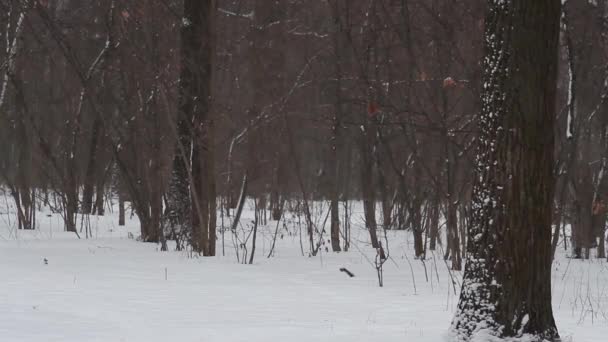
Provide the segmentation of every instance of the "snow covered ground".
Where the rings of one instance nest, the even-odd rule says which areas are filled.
[[[210,258],[191,257],[187,252],[161,252],[157,245],[141,243],[129,238],[129,231],[137,237],[138,223],[135,217],[128,220],[126,227],[118,227],[116,214],[91,218],[93,238],[80,240],[72,233],[64,233],[60,216],[46,211],[38,215],[39,229],[31,232],[17,231],[9,208],[0,210],[0,341],[203,341],[208,342],[339,341],[414,341],[427,342],[444,341],[457,301],[461,274],[450,272],[439,251],[429,255],[425,263],[413,259],[411,232],[389,232],[390,260],[385,264],[383,288],[378,287],[376,271],[372,265],[374,253],[367,243],[360,213],[354,213],[352,247],[347,253],[322,252],[316,257],[302,256],[298,229],[292,224],[280,231],[274,257],[267,258],[275,225],[273,220],[259,232],[254,265],[238,264],[230,232],[225,235],[225,256],[221,256],[223,244],[218,240],[218,257]],[[559,330],[565,341],[605,341],[608,334],[608,266],[605,261],[592,260],[584,261],[567,259],[562,247],[553,268],[554,309]],[[252,214],[250,209],[245,214],[242,237]],[[352,279],[338,270],[344,266],[356,275]]]

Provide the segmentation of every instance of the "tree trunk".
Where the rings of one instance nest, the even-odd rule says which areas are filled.
[[[450,258],[452,262],[452,270],[462,270],[462,260],[458,227],[457,212],[457,207],[450,195],[447,200],[447,215],[446,219],[447,239],[448,240],[447,244]]]
[[[424,253],[425,255],[423,236],[424,230],[422,226],[422,217],[421,213],[422,201],[419,197],[419,193],[414,193],[413,195],[414,197],[410,203],[410,208],[409,215],[412,232],[413,232],[415,257],[418,258],[424,259]]]
[[[436,248],[437,238],[438,238],[440,210],[439,209],[439,202],[438,195],[434,195],[434,197],[429,205],[431,206],[429,212],[429,233],[430,243],[429,248],[434,251]]]
[[[105,172],[98,177],[96,186],[95,187],[96,189],[95,200],[93,208],[93,213],[99,216],[104,216],[105,214],[104,198],[105,192],[105,177],[106,173]]]
[[[258,216],[256,213],[254,220],[253,232],[252,241],[251,253],[250,255],[249,264],[253,264],[254,256],[255,256],[256,244],[257,236],[258,220]],[[255,213],[258,209],[258,200],[254,198]]]
[[[89,147],[88,160],[84,183],[82,206],[82,214],[91,214],[93,205],[93,201],[95,181],[95,176],[100,174],[97,169],[98,165],[98,143],[101,137],[102,131],[102,122],[100,117],[96,117],[93,123],[91,134],[91,138]]]
[[[284,167],[285,161],[283,157],[283,154],[280,150],[276,153],[273,170],[271,190],[270,199],[270,207],[272,220],[279,221],[282,216],[282,210],[284,198],[281,199],[280,190],[284,188],[283,176],[284,172]]]
[[[331,219],[330,226],[330,231],[332,251],[337,252],[341,252],[340,241],[340,228],[339,205],[339,188],[340,178],[338,158],[338,145],[337,140],[338,140],[340,120],[338,112],[340,110],[336,110],[336,114],[334,116],[334,120],[331,140],[331,152],[330,161],[331,165],[330,170],[333,174],[331,187],[330,212]],[[341,105],[338,100],[337,106]]]
[[[391,196],[389,196],[388,185],[387,187],[386,177],[383,170],[383,166],[380,161],[380,157],[378,154],[376,163],[378,170],[378,183],[380,194],[380,200],[382,209],[383,229],[390,229],[392,222],[391,212],[392,212]]]
[[[161,250],[166,252],[167,248],[166,240],[163,229],[162,216],[162,208],[163,182],[162,171],[163,167],[162,162],[162,136],[160,116],[157,112],[153,111],[151,120],[153,123],[153,137],[151,143],[151,154],[149,161],[149,167],[147,171],[148,188],[150,212],[150,225],[148,235],[148,242],[161,242]]]
[[[363,198],[364,214],[366,227],[370,235],[370,241],[373,248],[379,248],[378,238],[377,238],[376,207],[376,203],[373,178],[373,162],[371,152],[375,130],[371,129],[371,125],[369,123],[362,134],[361,140],[361,187]]]
[[[118,225],[120,226],[124,226],[125,224],[125,204],[124,195],[122,195],[119,191],[119,218]]]
[[[603,216],[598,219],[598,228],[599,230],[598,235],[599,241],[597,253],[597,258],[606,258],[605,241],[605,234],[606,218],[605,213]]]
[[[556,88],[561,0],[513,0],[503,1],[493,0],[488,3],[486,23],[486,56],[484,60],[484,84],[482,98],[482,112],[479,122],[480,132],[476,163],[478,175],[475,177],[471,225],[468,234],[467,261],[458,308],[451,330],[454,337],[462,341],[479,340],[480,336],[518,337],[528,333],[533,341],[558,341],[559,337],[552,312],[551,299],[551,220],[554,186],[554,140],[552,127],[555,121]]]
[[[563,183],[559,195],[559,199],[557,207],[557,218],[553,220],[555,225],[553,234],[552,239],[552,254],[554,257],[556,252],[559,241],[560,233],[560,229],[562,225],[563,221],[565,221],[565,208],[564,210],[565,202],[565,196],[567,185],[566,186],[567,179]],[[559,181],[556,181],[556,184],[559,184]],[[564,242],[566,238],[564,234]]]
[[[195,251],[206,256],[215,256],[215,183],[213,167],[213,135],[212,121],[210,117],[211,99],[211,65],[213,53],[212,33],[215,4],[213,0],[185,0],[184,5],[184,17],[181,30],[181,57],[179,95],[179,106],[180,118],[188,118],[192,124],[192,151],[190,160],[192,181],[190,185],[192,236],[192,245]],[[182,168],[186,165],[176,165]],[[186,135],[183,140],[188,140]]]
[[[592,215],[593,213],[593,187],[591,179],[592,173],[588,165],[578,165],[575,170],[572,181],[572,186],[574,198],[574,219],[572,223],[572,245],[574,258],[584,258],[588,259],[589,249],[596,247],[595,235],[593,229]],[[587,154],[581,151],[580,154]]]
[[[64,220],[66,231],[71,232],[76,232],[76,218],[78,207],[78,202],[77,187],[75,183],[70,186],[66,186],[67,188],[63,194],[64,214],[65,215]]]
[[[350,247],[351,236],[350,223],[350,207],[349,203],[350,193],[349,193],[352,168],[352,158],[353,150],[350,146],[346,146],[344,153],[346,154],[344,163],[345,167],[343,169],[342,178],[344,182],[342,185],[344,190],[343,203],[343,218],[342,222],[343,232],[342,236],[343,238],[343,250],[348,251]]]
[[[341,13],[335,8],[332,12],[335,29],[333,36],[333,47],[335,56],[334,65],[334,69],[336,78],[334,92],[334,110],[330,141],[330,156],[329,160],[330,164],[329,169],[331,173],[330,207],[331,213],[331,227],[330,231],[332,249],[335,253],[341,251],[340,242],[340,219],[339,214],[340,172],[339,163],[340,129],[342,124],[341,120],[343,115],[342,110],[342,63],[341,59],[342,53],[342,41],[343,31],[339,14]]]
[[[208,127],[209,127],[207,144],[207,181],[209,214],[208,229],[207,252],[206,256],[216,256],[217,212],[216,209],[217,205],[216,200],[215,163],[214,164],[215,159],[214,138],[215,128],[213,120],[208,120]],[[211,16],[213,12],[212,9],[210,14]]]
[[[34,229],[33,217],[35,214],[35,199],[30,192],[32,189],[32,147],[24,120],[23,115],[27,115],[24,110],[20,112],[18,121],[19,147],[18,146],[19,154],[19,171],[16,176],[16,183],[17,192],[19,193],[20,203],[18,203],[19,217],[20,218],[19,222],[22,229]]]

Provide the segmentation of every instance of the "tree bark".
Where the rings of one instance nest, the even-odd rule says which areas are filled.
[[[89,147],[88,160],[84,183],[82,206],[82,214],[91,214],[93,206],[93,201],[95,181],[95,176],[100,174],[97,169],[98,167],[98,142],[100,141],[102,133],[102,118],[96,117],[93,123],[91,134],[91,138]]]
[[[341,58],[342,54],[343,26],[341,22],[338,2],[329,2],[332,7],[332,17],[335,31],[333,33],[334,65],[335,77],[334,110],[330,141],[330,148],[329,169],[331,173],[330,207],[331,213],[330,232],[332,249],[335,253],[341,251],[340,242],[340,226],[339,207],[340,187],[339,150],[341,121],[343,116],[342,109],[343,104],[342,91],[342,62]]]
[[[459,341],[472,341],[483,336],[516,337],[529,334],[532,341],[558,341],[559,337],[552,312],[551,299],[551,220],[554,186],[553,166],[554,162],[554,139],[552,127],[555,121],[556,88],[561,0],[490,0],[488,4],[485,35],[484,82],[482,97],[482,112],[479,122],[480,133],[477,153],[471,225],[468,233],[467,260],[458,309],[451,328],[452,335]]]
[[[124,226],[125,224],[125,202],[124,195],[122,195],[119,191],[119,218],[118,225],[120,226]]]
[[[422,222],[422,205],[423,203],[421,191],[417,188],[411,193],[411,199],[409,202],[409,221],[412,231],[414,239],[414,247],[415,257],[418,258],[424,259],[424,238],[423,236],[424,230]],[[417,168],[414,173],[415,173],[415,179],[418,180],[420,175]]]
[[[214,0],[185,0],[184,5],[184,16],[181,32],[181,40],[180,100],[179,106],[180,118],[188,118],[192,124],[191,160],[190,158],[192,181],[190,185],[192,236],[192,245],[195,251],[206,256],[215,256],[215,219],[216,213],[215,202],[215,183],[213,167],[213,156],[212,121],[210,117],[211,101],[211,87],[213,46],[212,35],[215,4]],[[179,176],[183,178],[185,163],[174,161],[174,171],[179,170]],[[188,145],[188,135],[182,139]]]
[[[435,194],[429,204],[431,206],[429,212],[429,236],[430,242],[429,249],[434,251],[436,249],[436,245],[438,236],[439,228],[439,219],[440,215],[438,194]]]
[[[371,152],[375,130],[371,127],[372,125],[368,122],[361,137],[361,187],[363,198],[363,202],[365,222],[366,227],[370,235],[370,241],[373,248],[378,248],[379,246],[377,235],[376,208],[376,202],[373,178],[373,162]]]

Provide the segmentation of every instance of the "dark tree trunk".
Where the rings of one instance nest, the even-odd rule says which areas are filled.
[[[95,200],[93,208],[93,213],[99,216],[104,216],[105,214],[104,198],[105,192],[105,178],[106,172],[98,177],[96,186],[95,187],[96,189]]]
[[[105,192],[106,182],[112,170],[113,166],[113,159],[108,160],[108,156],[104,154],[103,158],[102,156],[103,163],[102,163],[105,167],[100,170],[101,171],[97,178],[95,189],[95,200],[93,206],[92,213],[101,216],[105,216],[105,207],[104,203],[105,197]]]
[[[382,209],[383,229],[390,229],[392,223],[392,219],[391,215],[392,209],[391,197],[390,196],[385,174],[384,173],[384,168],[381,162],[380,156],[377,156],[378,180],[378,184],[380,193],[380,197],[381,205]]]
[[[211,62],[213,51],[212,30],[213,26],[214,0],[185,0],[184,5],[184,17],[181,30],[181,55],[179,95],[179,119],[187,121],[180,123],[180,138],[182,145],[190,146],[189,133],[192,134],[191,147],[191,170],[192,179],[189,197],[179,200],[181,210],[187,205],[191,208],[192,240],[192,245],[195,251],[206,256],[215,256],[215,184],[213,168],[213,157],[212,121],[210,117],[211,97]],[[182,186],[188,183],[186,162],[178,153],[174,162],[174,177],[181,177],[175,184],[182,183],[179,194],[183,196],[186,189]],[[192,122],[192,131],[188,133],[188,122]],[[181,217],[177,222],[186,222],[185,217]],[[187,203],[187,198],[191,199],[191,205]],[[178,213],[187,214],[183,210]],[[183,173],[187,173],[185,179]]]
[[[418,196],[419,194],[415,193],[413,198],[410,203],[409,217],[414,239],[414,247],[415,257],[418,258],[424,259],[424,253],[425,255],[423,236],[424,230],[422,226],[422,217],[421,213],[422,201]]]
[[[556,252],[559,241],[560,233],[560,229],[565,219],[565,213],[564,213],[566,186],[567,185],[563,184],[559,193],[559,198],[557,206],[557,211],[556,213],[557,217],[553,220],[555,225],[553,234],[552,239],[552,254],[554,257]],[[556,185],[559,184],[559,181],[556,181]],[[564,242],[566,237],[564,236]]]
[[[84,183],[82,206],[82,214],[92,214],[95,180],[95,176],[99,174],[97,169],[98,165],[98,143],[102,134],[102,122],[100,117],[96,117],[93,123],[91,134],[91,138],[89,147],[88,160]]]
[[[597,237],[599,241],[597,248],[597,258],[606,258],[605,247],[605,239],[606,213],[596,213],[593,218],[594,224],[594,228],[596,231]]]
[[[342,111],[343,102],[342,95],[342,55],[343,51],[342,47],[342,43],[344,31],[340,18],[340,13],[337,2],[331,3],[334,28],[333,39],[333,46],[335,58],[334,63],[334,69],[336,78],[334,92],[334,110],[330,141],[330,148],[329,169],[331,173],[330,205],[331,215],[331,241],[332,249],[335,253],[341,251],[340,242],[340,220],[339,213],[340,179],[339,154],[341,122],[343,114]]]
[[[194,128],[193,123],[194,111],[207,111],[209,102],[208,94],[201,94],[201,90],[206,87],[202,82],[204,75],[203,66],[198,64],[200,58],[204,55],[201,29],[205,23],[203,16],[204,8],[210,6],[209,0],[203,1],[185,0],[184,5],[184,15],[180,32],[181,40],[179,95],[177,117],[177,138],[167,198],[168,212],[168,220],[171,225],[179,230],[192,231],[192,236],[196,235],[192,227],[193,212],[200,212],[199,204],[194,201],[196,196],[190,196],[196,191],[191,188],[195,171],[200,167],[192,164],[192,158],[198,158],[199,151],[193,151],[193,144]],[[198,130],[203,128],[200,122]],[[203,98],[199,95],[208,95]],[[205,91],[209,91],[208,87]]]
[[[375,129],[372,129],[372,125],[368,122],[362,135],[360,138],[361,140],[361,189],[363,197],[364,215],[366,227],[370,235],[370,240],[373,248],[378,248],[379,246],[377,235],[376,208],[376,198],[374,189],[373,172],[372,148],[374,137]]]
[[[125,224],[125,204],[124,195],[123,195],[119,193],[119,220],[118,225],[120,226],[124,226]]]
[[[257,236],[258,220],[258,216],[257,213],[254,217],[252,242],[251,251],[249,262],[249,264],[253,264],[254,256],[255,256],[256,244]],[[258,204],[257,199],[254,199],[255,210],[256,214],[258,209]]]
[[[447,249],[450,258],[452,262],[452,270],[462,270],[462,260],[459,235],[457,215],[457,208],[452,197],[448,195],[447,202],[447,208],[446,212],[447,214],[446,221],[447,243]]]
[[[162,228],[162,195],[159,191],[160,186],[156,184],[160,184],[160,180],[152,178],[152,188],[150,191],[150,225],[148,233],[148,242],[162,242],[161,250],[166,251],[166,244]]]
[[[162,251],[167,251],[166,239],[164,233],[162,215],[163,181],[162,144],[162,133],[160,116],[156,111],[152,111],[151,121],[153,122],[153,137],[150,142],[152,155],[149,160],[149,167],[147,171],[148,187],[150,214],[149,241],[154,242],[160,242]]]
[[[279,150],[276,154],[274,163],[271,189],[270,200],[270,207],[272,220],[277,221],[281,219],[282,215],[283,205],[284,199],[280,194],[280,190],[284,189],[285,185],[283,181],[285,177],[284,178],[285,167],[284,165],[286,162],[283,156],[283,153]]]
[[[379,246],[377,235],[376,210],[376,205],[372,180],[372,167],[364,162],[362,166],[362,182],[363,200],[365,224],[370,236],[370,241],[373,248],[378,248]]]
[[[78,203],[77,188],[74,184],[73,187],[63,187],[67,188],[64,193],[64,216],[65,214],[64,220],[66,231],[71,232],[76,232],[76,218],[78,207]]]
[[[35,199],[30,192],[32,189],[32,145],[30,141],[31,136],[29,135],[24,116],[27,115],[23,104],[20,104],[21,110],[19,110],[19,118],[17,121],[17,129],[19,137],[18,141],[20,146],[18,146],[19,154],[19,171],[16,176],[17,190],[20,195],[20,205],[17,206],[22,212],[23,220],[19,219],[23,229],[34,229],[35,227],[33,220],[35,213]]]
[[[446,195],[446,227],[447,245],[445,257],[451,259],[451,266],[453,270],[462,270],[462,256],[458,226],[457,209],[455,190],[456,176],[456,167],[450,142],[447,129],[445,129],[443,139],[444,144],[446,181],[447,192]],[[447,113],[447,100],[444,94],[444,109]],[[445,117],[443,121],[447,122],[447,117]]]
[[[429,236],[430,242],[429,249],[434,251],[436,248],[437,238],[438,238],[440,210],[439,209],[439,200],[438,195],[434,195],[434,197],[430,203],[429,202],[430,207],[429,214]]]
[[[517,0],[503,1],[493,0],[488,2],[488,14],[486,18],[486,56],[484,60],[484,88],[482,96],[482,112],[479,122],[480,133],[476,164],[478,174],[475,178],[471,225],[468,233],[467,260],[458,309],[452,325],[452,334],[460,340],[467,341],[479,338],[482,333],[503,337],[516,337],[526,334],[533,335],[533,341],[555,341],[559,339],[551,304],[551,220],[554,186],[553,168],[554,162],[554,139],[552,130],[555,120],[556,87],[561,0]]]
[[[350,219],[349,192],[352,168],[352,158],[353,150],[350,146],[346,146],[344,153],[346,153],[344,163],[345,167],[342,170],[343,187],[344,191],[343,198],[344,198],[343,207],[342,234],[343,242],[343,250],[348,251],[350,247],[351,236],[350,223]]]
[[[589,258],[589,249],[596,247],[595,235],[593,229],[592,215],[593,207],[593,187],[591,179],[591,171],[588,165],[579,165],[574,172],[572,182],[574,201],[573,205],[574,209],[572,227],[572,245],[574,258]],[[582,155],[586,152],[580,152]]]
[[[330,207],[331,214],[330,231],[332,249],[335,253],[341,251],[340,242],[340,228],[339,205],[339,188],[340,178],[338,158],[338,143],[340,120],[340,110],[337,108],[334,118],[331,141],[330,171],[333,173],[332,176]],[[341,107],[340,100],[337,100],[336,106]],[[338,83],[338,87],[340,87],[339,82]]]

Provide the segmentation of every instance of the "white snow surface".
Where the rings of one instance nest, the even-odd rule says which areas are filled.
[[[11,207],[7,204],[0,213],[0,342],[69,341],[153,341],[256,342],[291,341],[295,342],[416,341],[425,342],[448,341],[448,330],[457,302],[461,273],[449,271],[442,257],[442,249],[428,255],[424,263],[413,258],[413,240],[409,231],[388,232],[390,257],[384,268],[384,287],[379,289],[373,262],[375,254],[367,242],[360,205],[356,205],[353,215],[351,251],[338,253],[327,252],[324,247],[316,257],[302,256],[297,223],[288,213],[288,230],[280,229],[275,256],[267,258],[276,221],[260,228],[254,265],[237,263],[231,232],[225,234],[226,256],[222,256],[221,235],[217,247],[219,257],[193,257],[186,252],[161,252],[157,245],[144,243],[128,238],[129,232],[137,236],[139,230],[136,216],[128,219],[126,227],[117,227],[117,210],[102,217],[90,216],[93,238],[79,239],[72,233],[64,232],[61,217],[46,210],[38,214],[38,231],[20,231],[16,229]],[[608,266],[605,260],[570,260],[561,247],[553,268],[553,290],[554,310],[559,331],[564,341],[604,341],[608,333]],[[241,237],[247,232],[252,212],[249,207],[242,221]],[[345,267],[356,275],[352,279],[338,270]],[[318,211],[327,210],[327,205],[317,203]],[[305,251],[306,237],[302,236]]]

